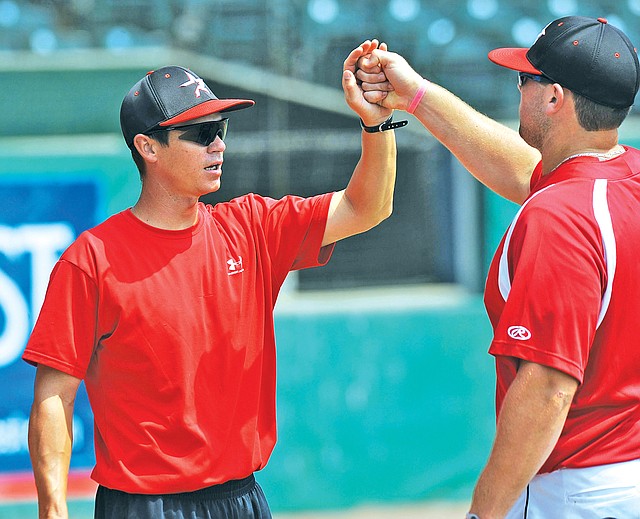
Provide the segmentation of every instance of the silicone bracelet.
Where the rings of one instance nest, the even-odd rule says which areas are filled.
[[[413,114],[418,106],[424,95],[427,89],[430,82],[424,78],[407,110],[408,114]]]

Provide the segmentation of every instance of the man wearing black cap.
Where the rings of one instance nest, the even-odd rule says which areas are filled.
[[[345,190],[308,198],[289,196],[275,200],[251,194],[212,207],[199,203],[199,197],[220,188],[229,111],[250,107],[254,101],[239,99],[218,99],[197,74],[177,66],[164,67],[143,77],[124,98],[121,110],[122,132],[141,173],[142,191],[136,204],[81,235],[55,266],[42,309],[23,357],[38,366],[29,435],[30,450],[38,493],[40,518],[66,517],[66,485],[71,447],[73,402],[79,382],[84,379],[94,414],[96,465],[91,476],[99,484],[96,500],[96,518],[271,518],[264,495],[252,475],[265,466],[276,443],[274,307],[279,290],[289,271],[326,264],[336,241],[366,231],[390,215],[395,179],[396,146],[393,129],[407,123],[392,123],[391,110],[366,101],[354,77],[356,60],[379,45],[375,40],[355,48],[344,63],[343,86],[347,103],[362,118],[362,155]]]
[[[497,64],[517,71],[521,95],[519,135],[472,109],[448,91],[422,78],[399,55],[379,50],[359,61],[357,77],[364,82],[365,98],[386,107],[407,110],[454,153],[465,167],[484,184],[522,206],[497,249],[486,280],[485,305],[495,333],[489,351],[497,359],[497,430],[492,452],[475,488],[468,518],[551,518],[640,518],[640,350],[636,325],[640,314],[640,151],[618,144],[618,128],[632,107],[640,79],[638,56],[627,36],[603,19],[569,16],[548,24],[530,49],[498,48],[488,55]]]

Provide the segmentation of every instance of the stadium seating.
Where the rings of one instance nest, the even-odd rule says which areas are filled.
[[[115,50],[148,46],[169,46],[193,50],[228,60],[238,61],[339,88],[339,68],[345,55],[357,42],[369,37],[379,37],[388,42],[391,48],[400,52],[423,73],[446,85],[478,108],[499,117],[512,115],[517,96],[513,92],[505,95],[505,89],[513,87],[513,78],[485,63],[486,52],[495,46],[528,46],[547,21],[570,13],[607,17],[638,41],[640,0],[549,0],[541,3],[524,0],[380,0],[373,2],[357,0],[76,0],[0,0],[0,50],[30,50],[41,54],[71,48],[105,48]]]

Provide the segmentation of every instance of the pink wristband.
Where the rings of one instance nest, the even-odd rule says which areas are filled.
[[[421,84],[409,106],[407,110],[408,114],[413,114],[418,106],[424,95],[430,82],[424,78]]]

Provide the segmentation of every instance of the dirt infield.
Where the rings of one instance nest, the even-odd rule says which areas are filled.
[[[428,503],[385,506],[364,506],[346,510],[327,512],[285,513],[274,513],[274,519],[387,519],[391,518],[396,519],[462,519],[468,510],[468,503],[449,503],[445,502],[439,503]]]

